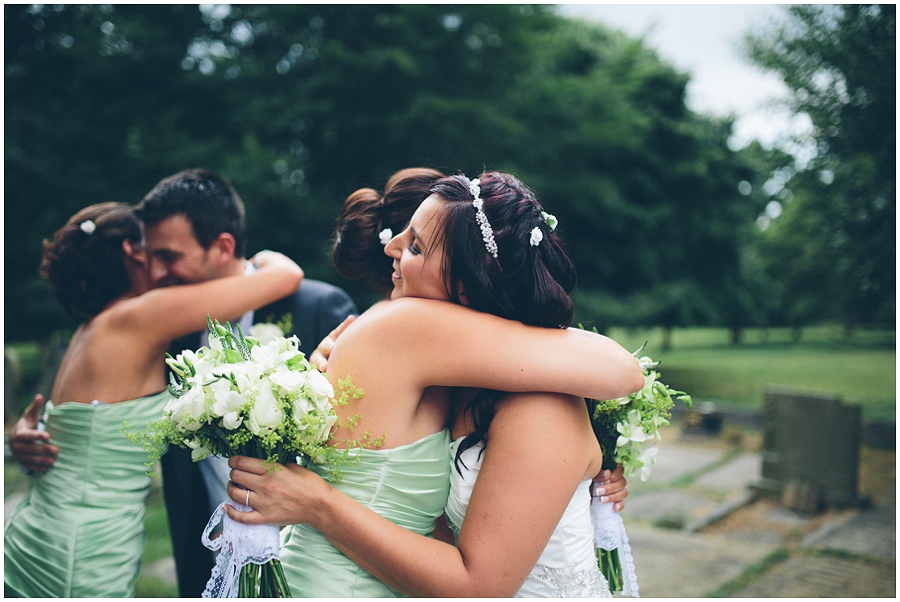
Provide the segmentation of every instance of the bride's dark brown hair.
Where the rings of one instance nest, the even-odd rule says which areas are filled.
[[[563,242],[545,221],[541,207],[532,191],[513,175],[492,171],[478,176],[484,213],[491,228],[497,247],[497,258],[488,251],[476,215],[469,179],[459,174],[438,180],[429,192],[443,199],[442,228],[438,229],[444,243],[443,271],[448,281],[450,300],[477,310],[530,325],[553,328],[567,328],[571,323],[575,309],[571,296],[577,282],[576,270],[564,247]],[[474,432],[466,437],[458,448],[456,460],[458,470],[461,453],[485,439],[498,402],[505,393],[482,389],[468,404],[474,424]],[[532,246],[531,239],[535,227],[541,233],[540,242]]]

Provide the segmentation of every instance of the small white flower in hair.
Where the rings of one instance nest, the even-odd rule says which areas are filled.
[[[90,236],[96,231],[96,226],[94,222],[90,220],[86,220],[79,225],[79,228],[86,234]]]
[[[543,235],[539,227],[535,227],[531,232],[530,238],[530,242],[531,246],[538,246],[543,239]]]
[[[384,228],[379,234],[379,239],[382,245],[387,245],[393,237],[392,229],[388,228]]]
[[[554,215],[541,211],[541,215],[545,222],[547,224],[551,231],[555,231],[558,224],[558,220]]]

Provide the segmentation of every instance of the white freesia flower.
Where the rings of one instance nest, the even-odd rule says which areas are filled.
[[[221,424],[228,430],[234,430],[240,427],[243,423],[243,418],[237,411],[233,411],[227,413],[222,416]]]
[[[78,226],[82,231],[89,236],[93,234],[96,230],[96,224],[91,220],[85,220]]]
[[[382,245],[385,246],[389,243],[393,236],[392,230],[389,228],[384,228],[379,234],[379,239]]]
[[[313,402],[304,396],[300,396],[292,402],[293,415],[295,422],[302,428],[305,426],[308,415],[313,412],[316,408]]]
[[[251,350],[251,365],[256,366],[263,367],[267,370],[273,369],[277,366],[283,364],[297,353],[289,339],[278,339],[270,342],[264,345],[254,346]]]
[[[175,424],[177,429],[182,432],[190,431],[191,432],[198,430],[205,421],[207,413],[206,408],[206,401],[204,393],[202,389],[198,387],[192,387],[189,391],[180,397],[172,400],[171,419]]]
[[[186,440],[185,444],[192,450],[191,455],[192,461],[196,462],[206,458],[211,454],[210,450],[195,439],[193,440]]]
[[[545,222],[547,224],[551,231],[555,231],[558,224],[558,220],[554,215],[541,211],[541,215]]]
[[[642,449],[636,460],[642,465],[638,471],[639,477],[641,481],[647,481],[651,474],[652,470],[652,466],[655,462],[655,459],[658,452],[658,447],[653,446]]]
[[[244,403],[243,397],[238,393],[230,389],[214,393],[215,402],[213,404],[213,415],[219,417],[223,417],[227,414],[232,413],[237,413]]]
[[[301,390],[306,382],[306,375],[302,372],[290,370],[276,370],[276,372],[272,373],[269,378],[272,383],[278,388],[279,392],[286,394]]]
[[[538,246],[543,239],[543,234],[539,227],[535,227],[531,232],[530,237],[530,242],[531,246]]]
[[[627,417],[627,422],[618,422],[617,429],[620,434],[617,441],[617,447],[623,446],[630,441],[641,443],[645,441],[648,437],[644,432],[640,422],[641,418],[640,413],[635,410],[629,410]]]
[[[332,428],[337,420],[337,415],[331,412],[326,418],[326,419],[317,432],[315,436],[317,440],[325,440],[330,434]]]
[[[283,415],[279,402],[272,390],[270,381],[266,379],[260,381],[256,389],[255,400],[247,418],[247,426],[253,434],[258,436],[265,430],[269,430],[273,429],[279,425],[282,419]]]
[[[332,398],[334,394],[332,385],[322,373],[314,370],[305,373],[306,377],[306,385],[307,389],[315,398],[316,403],[320,408]]]
[[[251,326],[249,330],[249,334],[260,342],[261,345],[265,345],[283,336],[283,333],[280,327],[275,324],[269,323],[258,323]]]

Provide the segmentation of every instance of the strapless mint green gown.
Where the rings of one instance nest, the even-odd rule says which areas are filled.
[[[407,445],[389,449],[360,451],[360,462],[342,467],[343,475],[335,487],[380,515],[409,530],[422,535],[431,535],[436,519],[441,516],[448,497],[450,478],[450,431],[444,430]],[[358,566],[336,548],[318,531],[307,525],[295,525],[282,530],[281,562],[293,597],[403,597],[402,593],[389,587]],[[327,478],[327,469],[311,464],[310,469]]]
[[[143,432],[148,423],[160,419],[169,394],[162,392],[156,395],[113,404],[64,403],[50,409],[46,423],[51,442],[60,449],[55,465],[48,471],[33,478],[28,492],[9,519],[4,536],[4,578],[6,587],[23,597],[131,597],[138,574],[144,542],[144,503],[152,482],[146,474],[147,453],[120,432],[125,419],[135,430]]]

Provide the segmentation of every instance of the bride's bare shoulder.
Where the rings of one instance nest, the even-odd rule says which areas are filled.
[[[356,321],[371,322],[413,320],[432,320],[446,316],[455,317],[477,313],[470,309],[448,301],[408,297],[377,303],[364,312]]]

